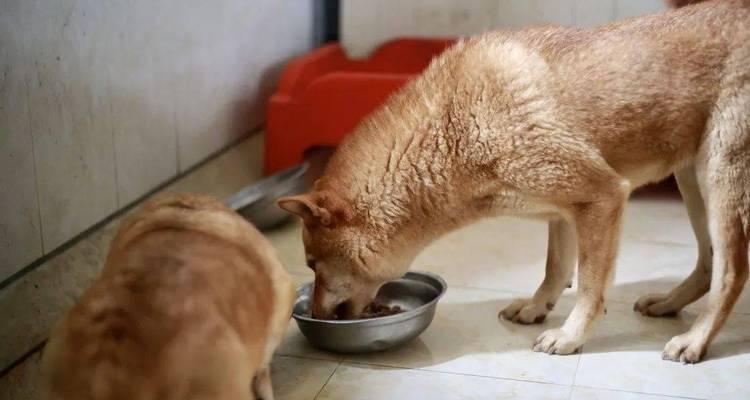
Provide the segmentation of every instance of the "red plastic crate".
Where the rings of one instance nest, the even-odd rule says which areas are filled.
[[[339,44],[326,45],[292,61],[283,72],[276,93],[271,97],[266,111],[265,172],[269,174],[302,162],[305,150],[318,146],[335,146],[366,116],[386,100],[388,96],[424,69],[433,57],[439,54],[453,43],[453,39],[414,39],[406,38],[391,41],[379,47],[370,58],[363,60],[349,60]]]

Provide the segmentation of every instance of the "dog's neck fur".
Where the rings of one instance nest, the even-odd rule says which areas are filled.
[[[329,189],[351,206],[358,225],[372,227],[361,233],[368,235],[368,245],[377,249],[387,242],[390,251],[418,251],[440,235],[484,216],[497,213],[496,194],[506,192],[498,176],[497,164],[506,162],[514,145],[511,133],[559,129],[555,124],[555,106],[542,95],[549,90],[544,80],[530,81],[528,75],[545,76],[548,66],[536,53],[527,49],[512,38],[496,32],[491,38],[481,37],[458,43],[433,61],[422,75],[408,84],[346,138],[334,155],[316,189]],[[394,249],[400,242],[410,249]],[[502,201],[515,201],[512,194]]]
[[[454,93],[457,89],[451,86],[456,85],[449,54],[435,60],[421,76],[410,83],[358,127],[357,131],[347,137],[327,166],[326,173],[315,188],[319,190],[331,190],[352,206],[355,218],[369,228],[368,246],[376,249],[387,243],[392,247],[398,243],[409,243],[408,249],[387,249],[415,254],[438,236],[468,222],[473,214],[467,207],[467,200],[476,197],[478,193],[457,193],[449,188],[459,186],[458,181],[468,174],[467,152],[472,152],[472,147],[458,142],[462,136],[456,132],[465,128],[455,115]],[[448,53],[457,53],[464,44],[458,44]]]

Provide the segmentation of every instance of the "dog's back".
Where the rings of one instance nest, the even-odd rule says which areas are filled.
[[[274,331],[283,331],[291,303],[291,282],[273,256],[268,243],[253,229],[236,215],[209,201],[172,197],[151,204],[123,225],[112,245],[105,270],[91,289],[87,291],[53,335],[45,351],[45,367],[49,373],[51,399],[102,400],[137,399],[252,399],[251,384],[253,376],[268,364],[271,353],[281,338],[273,336]]]
[[[488,126],[501,126],[505,129],[487,130],[486,135],[498,143],[504,142],[508,127],[539,126],[570,133],[594,148],[616,171],[630,180],[634,187],[665,177],[678,166],[689,162],[702,139],[716,100],[720,93],[741,85],[750,73],[750,0],[716,0],[688,6],[661,14],[631,19],[592,29],[581,29],[551,26],[488,33],[458,44],[436,60],[419,80],[391,102],[389,110],[430,100],[423,113],[460,103],[464,105],[455,111],[458,130],[471,131],[475,117]],[[466,105],[478,106],[469,116]],[[389,118],[376,116],[378,120],[387,122]]]
[[[675,166],[688,162],[704,138],[708,121],[715,109],[716,99],[724,92],[739,87],[750,72],[750,2],[745,0],[720,0],[687,6],[668,13],[624,21],[595,30],[589,43],[582,45],[580,52],[575,52],[556,63],[555,79],[557,102],[562,120],[574,130],[585,135],[588,141],[596,146],[610,165],[638,186],[654,175],[661,177],[668,175]],[[644,166],[651,170],[643,173]]]

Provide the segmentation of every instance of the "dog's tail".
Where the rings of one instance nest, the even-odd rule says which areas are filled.
[[[675,8],[674,9],[683,7],[688,5],[703,2],[707,0],[666,0],[667,5],[671,8]]]

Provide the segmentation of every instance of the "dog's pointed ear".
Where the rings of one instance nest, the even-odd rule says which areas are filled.
[[[313,196],[309,194],[284,197],[278,200],[277,205],[286,211],[301,217],[306,225],[311,226],[318,224],[326,226],[331,225],[332,220],[330,211],[318,204]]]

